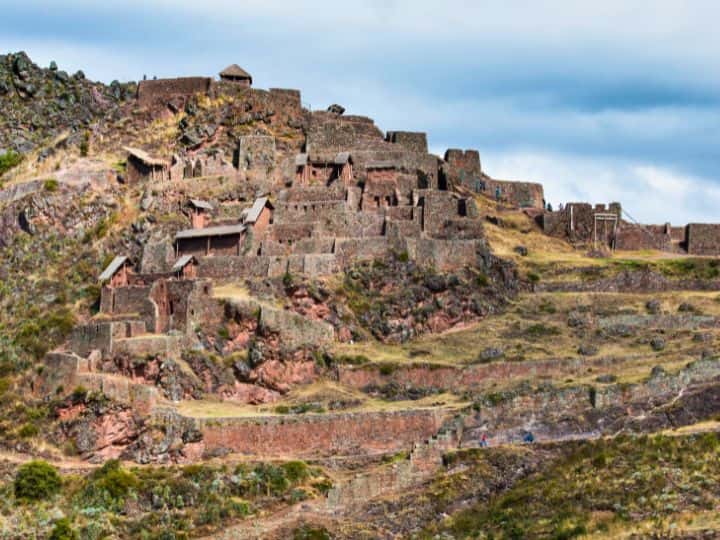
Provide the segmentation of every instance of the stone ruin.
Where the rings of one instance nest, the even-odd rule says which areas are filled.
[[[99,350],[102,357],[124,353],[136,355],[175,354],[192,344],[197,326],[221,320],[223,313],[211,290],[219,282],[302,274],[311,277],[333,275],[361,261],[399,254],[442,271],[481,264],[486,248],[482,221],[473,194],[463,194],[454,187],[471,184],[476,177],[491,181],[480,169],[478,153],[467,152],[468,159],[462,163],[450,150],[444,159],[429,153],[426,133],[398,131],[382,132],[370,118],[339,113],[339,106],[329,111],[308,111],[302,107],[299,91],[291,90],[259,90],[223,76],[219,82],[194,79],[143,81],[138,88],[137,107],[159,111],[178,110],[198,93],[213,97],[225,93],[272,112],[262,117],[273,126],[278,117],[301,120],[304,139],[293,144],[262,131],[240,136],[229,154],[211,143],[189,148],[180,155],[154,156],[142,149],[127,147],[126,184],[183,193],[182,198],[160,205],[187,222],[162,244],[147,244],[140,262],[119,257],[103,272],[100,312],[90,324],[76,328],[69,349],[83,357]],[[298,336],[311,336],[313,344],[333,339],[333,328],[323,322],[288,320],[289,315],[263,310],[267,322],[284,320],[280,326],[300,329]],[[203,200],[202,184],[215,178],[235,187],[231,198]],[[523,191],[514,187],[505,191],[508,195]],[[504,202],[512,204],[520,197],[513,195]]]
[[[643,250],[657,250],[671,253],[701,256],[720,256],[720,224],[705,224],[693,223],[683,226],[672,226],[669,222],[661,225],[641,224],[634,220],[622,210],[620,203],[600,204],[578,203],[572,202],[555,211],[545,211],[535,215],[544,232],[551,236],[565,239],[575,244],[590,245],[598,249],[607,249],[628,251]]]
[[[100,314],[89,325],[76,329],[70,344],[72,351],[84,356],[97,349],[104,355],[120,351],[142,354],[178,351],[192,343],[194,327],[223,317],[212,295],[213,283],[288,275],[325,276],[336,274],[359,262],[401,253],[420,264],[444,271],[481,265],[487,247],[476,195],[483,195],[503,209],[522,209],[536,219],[546,234],[573,242],[617,249],[656,249],[703,255],[720,254],[719,225],[691,224],[685,227],[640,225],[623,219],[622,206],[571,203],[554,212],[547,211],[541,184],[495,180],[483,172],[478,151],[449,149],[442,158],[429,153],[426,133],[398,131],[381,132],[370,118],[345,114],[339,105],[326,112],[303,109],[299,92],[292,90],[259,90],[250,87],[251,79],[237,81],[224,78],[220,82],[199,80],[147,81],[138,89],[138,107],[171,107],[199,92],[214,95],[226,93],[267,107],[270,126],[277,115],[300,122],[304,140],[290,143],[266,132],[239,136],[231,156],[212,146],[172,156],[154,157],[141,149],[127,148],[127,182],[133,185],[195,185],[187,180],[221,178],[244,195],[212,201],[189,195],[180,203],[186,224],[164,242],[146,245],[137,274],[128,260],[119,256],[104,273]],[[332,327],[306,320],[297,327],[314,339],[333,340]]]

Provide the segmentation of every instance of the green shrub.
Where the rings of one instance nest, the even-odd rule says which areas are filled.
[[[114,498],[117,499],[125,496],[133,489],[138,488],[139,482],[134,474],[122,468],[119,460],[109,460],[99,469],[92,474],[91,479],[97,487],[106,491]]]
[[[282,466],[288,479],[291,483],[296,484],[303,481],[309,477],[309,471],[306,463],[302,461],[291,461],[283,464]]]
[[[356,366],[369,364],[371,362],[369,358],[363,355],[339,355],[334,357],[333,358],[333,363],[337,364],[348,365],[352,365]]]
[[[56,192],[59,186],[59,182],[55,179],[48,179],[43,183],[45,191],[52,192]]]
[[[487,287],[489,284],[489,279],[487,275],[483,273],[478,273],[475,279],[477,286],[482,287]]]
[[[46,499],[58,493],[60,489],[62,481],[55,467],[42,460],[35,460],[22,465],[18,470],[14,482],[14,491],[17,498],[23,500],[35,500]]]
[[[326,495],[332,489],[333,485],[329,479],[326,478],[319,481],[314,482],[311,484],[313,488],[317,489],[321,494]]]
[[[70,522],[67,518],[63,518],[56,521],[55,525],[50,535],[49,540],[78,540],[78,535],[75,530],[71,526]]]
[[[29,438],[36,436],[39,432],[38,428],[35,424],[31,423],[26,423],[19,429],[18,433],[19,437],[24,439]]]
[[[556,336],[561,334],[560,329],[554,326],[550,326],[539,323],[529,326],[525,331],[526,335],[533,337],[537,337]]]
[[[20,164],[23,158],[20,154],[11,150],[1,155],[0,156],[0,177],[2,177],[6,172]]]
[[[10,388],[11,386],[11,380],[7,377],[4,377],[0,378],[0,396],[4,395]]]
[[[330,540],[332,538],[327,530],[323,527],[314,527],[307,525],[303,525],[303,526],[295,530],[293,534],[293,540]]]
[[[218,329],[218,337],[219,337],[224,340],[228,340],[230,339],[230,335],[229,330],[225,327],[223,326]]]
[[[396,364],[388,363],[382,363],[379,367],[379,373],[384,376],[388,376],[394,373],[398,367]]]
[[[290,410],[288,406],[283,405],[279,405],[275,407],[275,413],[277,414],[281,414],[285,415],[290,413]]]
[[[540,275],[536,273],[532,272],[528,272],[527,275],[527,279],[532,283],[538,283],[540,280]]]
[[[80,143],[80,153],[82,157],[87,157],[89,153],[90,141],[90,131],[85,131],[82,139]]]

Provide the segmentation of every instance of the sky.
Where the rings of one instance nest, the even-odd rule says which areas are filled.
[[[430,1],[426,0],[303,0],[102,0],[1,0],[0,52],[25,50],[35,62],[46,66],[54,59],[65,71],[83,70],[90,79],[105,81],[215,74],[233,62],[252,72],[256,87],[301,88],[304,105],[318,110],[339,102],[351,114],[371,115],[381,129],[427,131],[431,150],[442,156],[447,148],[479,149],[484,172],[496,178],[542,182],[549,203],[620,201],[631,216],[646,223],[720,222],[720,32],[716,31],[720,2],[709,0],[605,0],[596,3],[565,0]]]

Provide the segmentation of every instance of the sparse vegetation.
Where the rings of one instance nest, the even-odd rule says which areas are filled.
[[[716,458],[720,443],[720,437],[714,433],[684,437],[653,436],[647,437],[622,437],[614,440],[577,443],[541,468],[540,472],[520,480],[507,491],[469,509],[460,511],[439,527],[457,538],[467,538],[481,533],[485,537],[517,538],[534,537],[571,538],[650,520],[658,526],[669,524],[675,515],[687,510],[712,511],[718,496],[717,482],[720,477],[720,462]],[[484,456],[469,454],[470,460],[474,467],[486,466]]]
[[[21,163],[23,159],[22,155],[11,150],[0,155],[0,180],[3,175],[12,169],[16,167]]]

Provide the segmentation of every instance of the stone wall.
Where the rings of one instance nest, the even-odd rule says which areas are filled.
[[[351,212],[343,212],[327,213],[317,225],[317,229],[320,233],[328,236],[365,238],[376,236],[382,236],[384,232],[385,218],[384,214],[380,212]]]
[[[329,213],[342,213],[346,210],[344,201],[330,200],[325,200],[321,201],[285,202],[277,202],[276,224],[286,224],[310,221],[312,222],[321,220]]]
[[[542,185],[538,183],[498,180],[485,177],[482,182],[481,187],[484,185],[484,194],[494,199],[499,188],[501,202],[517,208],[527,208],[544,209],[544,189]],[[466,186],[476,192],[478,186],[473,184]]]
[[[483,177],[479,152],[475,150],[448,149],[445,154],[444,159],[446,163],[442,169],[449,183],[464,186],[474,190],[475,183]]]
[[[156,306],[150,299],[150,293],[151,287],[143,285],[129,285],[131,286],[113,288],[105,286],[102,290],[100,312],[105,315],[134,317],[143,320],[150,331],[155,328],[157,313]]]
[[[681,290],[715,291],[720,290],[720,279],[669,279],[660,273],[647,270],[645,271],[624,271],[615,276],[595,280],[571,281],[541,281],[533,286],[534,292],[572,292],[633,293],[662,292],[666,291]]]
[[[637,250],[654,249],[664,251],[671,251],[672,247],[672,239],[669,225],[638,225],[625,222],[621,222],[617,230],[615,248],[621,250]],[[599,223],[597,228],[602,229],[603,225]],[[604,237],[604,230],[603,234],[599,234],[600,239]]]
[[[347,266],[355,261],[372,260],[386,257],[390,253],[391,247],[387,237],[382,236],[376,237],[354,238],[337,238],[335,246],[335,253],[343,267]]]
[[[704,255],[715,256],[720,255],[720,224],[706,224],[692,223],[687,226],[687,249],[689,254],[696,255]]]
[[[699,385],[716,379],[720,374],[720,363],[716,360],[704,360],[691,363],[676,374],[669,374],[662,371],[652,372],[644,382],[629,384],[625,383],[577,387],[516,390],[496,395],[492,403],[480,404],[473,416],[466,417],[463,446],[477,446],[481,433],[489,433],[492,444],[519,442],[526,430],[531,430],[538,440],[551,440],[594,437],[626,431],[642,431],[643,422],[647,421],[655,432],[659,427],[678,427],[677,423],[672,420],[673,410],[680,410],[685,421],[691,423],[709,419],[695,416],[704,407],[705,414],[716,415],[719,406],[716,387],[710,384],[705,394]],[[694,411],[683,402],[687,399],[692,400]],[[716,402],[703,407],[708,396]],[[694,394],[701,399],[693,399]],[[673,407],[663,407],[663,403]]]
[[[270,171],[275,167],[276,159],[276,149],[275,138],[270,136],[244,136],[239,139],[236,164],[240,170],[255,170]]]
[[[290,350],[307,346],[318,347],[332,343],[334,339],[334,330],[332,326],[325,322],[308,319],[294,312],[268,307],[260,306],[260,324],[265,328],[282,336],[282,346]]]
[[[184,78],[163,79],[155,80],[147,80],[139,82],[137,92],[137,98],[140,106],[166,105],[166,103],[174,98],[187,98],[197,93],[207,93],[211,90],[212,79],[203,77],[186,77]]]
[[[415,196],[418,202],[418,206],[423,207],[423,216],[422,220],[423,230],[430,236],[443,236],[445,226],[448,221],[459,217],[463,199],[451,192],[430,190],[417,190]]]
[[[431,266],[440,271],[448,270],[465,266],[476,266],[478,262],[478,250],[486,245],[480,240],[450,240],[428,239],[407,239],[408,253],[412,259],[425,266]]]
[[[160,335],[147,335],[131,338],[116,339],[113,343],[112,355],[126,355],[132,358],[145,358],[148,356],[159,356],[164,358],[179,357],[181,352],[186,345],[185,341],[181,338],[176,336]]]
[[[303,239],[308,239],[312,237],[316,226],[315,222],[306,222],[286,223],[282,221],[278,222],[276,221],[272,226],[268,228],[266,237],[280,243],[285,244],[289,242],[295,243]]]
[[[216,257],[203,257],[199,259],[198,276],[202,278],[209,278],[221,280],[226,279],[235,279],[239,277],[267,277],[271,257],[261,256],[252,257],[232,256],[218,256]]]
[[[281,276],[287,272],[298,274],[305,273],[313,276],[334,274],[339,270],[340,259],[333,254],[296,254],[298,255],[275,256],[244,256],[232,257],[226,256],[206,257],[199,260],[198,275],[202,278],[210,278],[220,281],[231,281],[240,278]]]
[[[90,372],[90,363],[74,354],[68,353],[48,353],[43,360],[44,369],[33,382],[33,393],[38,397],[54,396],[59,393],[66,394],[73,391],[76,387],[81,386],[90,391],[100,392],[109,398],[132,406],[135,411],[140,414],[149,414],[160,398],[156,388],[134,383],[129,379],[101,373]]]
[[[269,91],[270,97],[276,102],[284,103],[287,106],[293,108],[301,109],[301,91],[296,89],[292,89],[270,88]]]
[[[419,153],[428,153],[428,148],[427,137],[426,133],[420,132],[394,131],[389,131],[386,136],[386,141],[402,146],[409,151]]]
[[[283,203],[289,203],[302,204],[314,202],[341,201],[345,200],[344,190],[339,186],[326,187],[326,186],[305,186],[301,187],[295,187],[287,189],[281,191],[278,197],[278,204]]]
[[[410,449],[414,443],[427,440],[438,432],[449,413],[442,410],[417,410],[399,412],[353,413],[294,416],[196,420],[202,433],[206,452],[225,450],[265,459],[292,456],[299,458],[307,457],[380,454]]]
[[[68,344],[70,351],[80,356],[85,357],[95,350],[100,351],[103,356],[109,356],[112,352],[115,339],[126,335],[127,327],[125,323],[121,321],[117,322],[113,321],[101,322],[97,321],[84,325],[79,325],[75,326],[70,336]]]
[[[375,125],[372,119],[358,116],[340,116],[330,113],[318,111],[312,113],[307,138],[307,146],[310,151],[320,150],[330,152],[337,152],[346,151],[360,145],[371,146],[385,143],[383,134]]]

